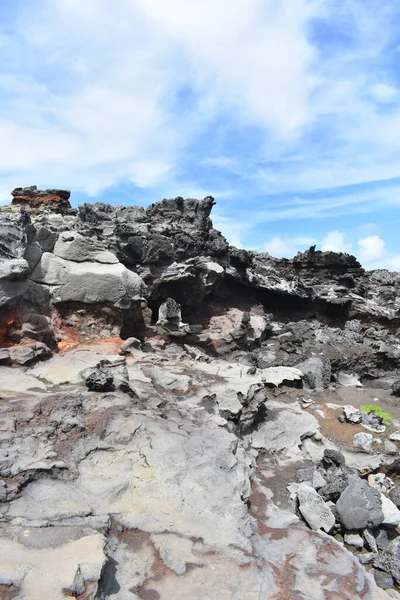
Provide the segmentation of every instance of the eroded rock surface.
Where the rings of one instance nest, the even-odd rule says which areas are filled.
[[[14,189],[12,204],[0,210],[0,598],[113,600],[246,599],[384,600],[390,597],[376,583],[394,593],[399,584],[398,461],[400,410],[396,397],[400,351],[397,334],[400,276],[381,271],[366,274],[353,256],[309,250],[288,261],[230,247],[209,219],[214,200],[170,199],[145,208],[87,204],[72,210],[68,191],[31,188]],[[376,429],[361,405],[378,404],[392,416]]]

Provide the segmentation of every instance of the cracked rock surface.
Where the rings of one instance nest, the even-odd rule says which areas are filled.
[[[12,205],[0,207],[0,600],[60,600],[70,597],[84,600],[387,600],[396,596],[399,584],[399,478],[400,408],[396,392],[400,378],[399,309],[400,275],[381,271],[366,273],[353,256],[309,250],[288,261],[233,248],[212,225],[210,214],[215,200],[169,199],[144,208],[97,204],[71,208],[68,190],[39,190],[35,186],[14,189]],[[384,421],[378,414],[362,411],[363,405],[377,405],[391,416]]]

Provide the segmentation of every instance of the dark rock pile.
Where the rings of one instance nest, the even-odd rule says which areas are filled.
[[[297,492],[298,511],[313,530],[323,529],[356,552],[361,563],[373,566],[373,572],[378,585],[385,588],[392,588],[400,584],[400,536],[397,529],[400,522],[400,486],[389,477],[381,473],[377,475],[370,475],[368,481],[360,477],[358,471],[347,467],[344,455],[335,450],[325,450],[321,463],[317,466],[299,470],[295,478],[299,484]]]

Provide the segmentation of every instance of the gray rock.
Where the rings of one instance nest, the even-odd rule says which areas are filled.
[[[332,449],[325,449],[323,456],[323,464],[328,468],[332,466],[341,467],[346,465],[346,461],[344,455],[340,451]]]
[[[350,405],[346,405],[343,407],[343,411],[346,421],[347,421],[351,423],[356,424],[360,423],[362,419],[362,414],[360,410]]]
[[[395,584],[394,583],[393,577],[389,574],[377,569],[373,569],[373,572],[375,580],[378,586],[383,589],[393,588]]]
[[[166,326],[170,328],[179,328],[182,324],[182,320],[181,309],[180,304],[176,302],[173,298],[168,298],[159,308],[158,318],[157,325]]]
[[[336,510],[340,523],[348,530],[358,530],[376,526],[382,523],[384,517],[381,500],[379,492],[367,484],[367,482],[356,477],[352,477],[349,481],[349,485],[342,493],[336,505]]]
[[[17,365],[22,365],[31,364],[36,361],[41,359],[50,357],[52,354],[51,350],[44,343],[40,342],[37,342],[19,346],[14,346],[9,348],[8,351],[11,362]]]
[[[388,495],[389,499],[394,503],[397,508],[400,508],[400,485],[396,484],[389,492]]]
[[[389,548],[383,551],[379,552],[377,556],[374,559],[373,563],[376,568],[389,574],[393,577],[397,584],[400,584],[400,555],[399,546],[392,544]]]
[[[0,261],[6,259],[19,259],[23,257],[27,243],[26,227],[29,222],[29,218],[25,215],[19,214],[1,214],[0,225]]]
[[[324,477],[324,471],[314,466],[304,469],[298,470],[295,477],[295,481],[301,483],[303,482],[317,490],[321,488],[326,485],[326,481]]]
[[[123,355],[130,352],[133,349],[139,349],[141,344],[140,340],[134,337],[131,337],[124,341],[119,350],[119,355]]]
[[[373,552],[369,552],[365,553],[362,553],[358,555],[358,558],[360,562],[362,565],[371,564],[376,556],[377,555]]]
[[[362,384],[356,375],[343,372],[340,372],[337,377],[338,381],[342,386],[347,387],[353,387],[362,388],[363,386]]]
[[[313,356],[303,362],[296,365],[296,367],[302,371],[304,378],[305,386],[313,390],[319,391],[325,389],[329,386],[331,379],[331,365],[329,359],[318,356]]]
[[[367,433],[363,432],[359,432],[353,436],[353,445],[358,448],[362,449],[363,451],[368,453],[371,450],[374,439],[372,435],[372,434]]]
[[[382,509],[384,517],[382,523],[385,525],[396,527],[400,524],[400,511],[392,501],[388,498],[385,495],[381,494]]]
[[[327,501],[337,502],[337,501],[342,493],[348,486],[348,478],[347,474],[343,472],[338,473],[333,475],[331,480],[319,489],[319,493],[324,500]]]
[[[137,274],[130,271],[120,263],[114,264],[105,264],[94,262],[74,262],[57,257],[49,253],[44,253],[39,264],[31,275],[33,281],[51,286],[52,299],[55,304],[74,301],[84,303],[111,303],[115,306],[122,308],[130,308],[132,302],[141,300],[146,293],[146,287],[143,281]]]
[[[30,268],[28,263],[25,259],[21,258],[16,259],[0,260],[0,280],[22,280],[27,278],[30,272]]]
[[[120,261],[114,254],[104,248],[100,241],[94,238],[84,236],[74,231],[72,232],[61,232],[55,244],[53,251],[54,255],[67,260],[77,262],[93,261],[106,264],[116,264]]]
[[[85,383],[87,387],[90,391],[101,392],[106,392],[115,389],[113,377],[112,373],[106,369],[97,369],[90,372],[85,378]]]
[[[23,297],[27,289],[28,284],[26,280],[18,281],[0,280],[0,309],[12,304],[18,299]]]
[[[372,553],[376,554],[378,551],[377,543],[374,536],[372,534],[367,528],[363,532],[363,536],[367,547],[371,552]]]
[[[384,443],[384,449],[387,454],[394,455],[398,454],[398,449],[396,445],[389,440],[385,440]]]
[[[344,540],[346,544],[360,550],[364,547],[364,542],[360,534],[356,531],[357,532],[346,532],[344,535]]]
[[[312,530],[317,530],[321,529],[328,533],[333,527],[335,523],[335,516],[331,510],[322,499],[320,495],[311,487],[304,483],[301,483],[298,489],[297,494],[299,505],[299,509],[303,517]]]
[[[395,380],[397,381],[394,381],[391,387],[391,394],[397,397],[400,397],[400,380]]]
[[[300,387],[301,385],[302,373],[299,369],[291,367],[278,366],[276,367],[268,367],[262,370],[262,375],[266,386],[272,388],[287,385],[285,386],[292,387]]]
[[[43,253],[43,250],[37,241],[35,241],[27,246],[25,251],[24,258],[27,262],[31,271],[33,271],[39,263]]]
[[[251,385],[246,395],[240,392],[237,394],[242,407],[239,416],[239,429],[242,434],[250,433],[254,427],[265,419],[267,411],[265,404],[268,398],[264,385],[260,383],[256,383]]]
[[[188,355],[195,360],[200,361],[209,362],[211,361],[211,357],[209,356],[199,348],[185,344],[183,346]]]

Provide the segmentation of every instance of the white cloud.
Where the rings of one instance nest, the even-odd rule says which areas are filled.
[[[378,235],[361,238],[358,240],[359,254],[360,259],[363,263],[367,263],[383,258],[386,254],[386,244],[384,240]]]
[[[365,223],[357,227],[357,232],[364,237],[367,237],[376,235],[380,235],[382,231],[381,227],[379,226],[375,223]]]
[[[295,236],[291,237],[287,236],[282,237],[274,236],[260,249],[267,252],[272,256],[280,258],[282,257],[287,258],[292,258],[298,251],[302,251],[317,243],[314,238],[307,236]]]
[[[321,245],[322,251],[328,251],[341,252],[352,253],[352,242],[346,242],[344,234],[337,230],[328,233],[322,240]]]
[[[392,102],[398,98],[399,93],[397,89],[393,86],[389,85],[385,83],[376,83],[370,88],[370,92],[373,97],[377,102],[384,103],[388,103]]]
[[[4,183],[25,184],[32,182],[59,185],[65,181],[74,188],[94,192],[125,179],[146,187],[164,184],[167,176],[174,179],[186,149],[206,126],[221,115],[231,114],[242,124],[250,123],[284,138],[295,135],[309,119],[309,97],[314,85],[314,77],[310,69],[315,53],[305,34],[313,3],[309,0],[237,0],[233,11],[230,0],[207,0],[189,3],[183,0],[172,0],[167,4],[161,0],[121,0],[117,3],[111,0],[57,0],[43,0],[32,7],[26,4],[14,25],[14,34],[6,39],[15,67],[14,77],[7,67],[9,98],[2,105],[0,162]],[[178,94],[185,85],[192,91],[193,106],[182,106]],[[30,54],[30,61],[25,60],[26,51]]]
[[[225,215],[213,217],[230,241],[240,246],[253,227],[282,220],[315,219],[363,213],[400,204],[400,185],[340,190],[335,194],[324,194],[323,189],[399,177],[400,104],[399,85],[380,59],[391,51],[391,43],[398,30],[395,0],[382,0],[377,12],[372,3],[352,0],[235,0],[234,9],[231,0],[92,0],[40,0],[18,4],[17,18],[0,33],[0,82],[3,92],[0,102],[0,194],[18,185],[60,186],[95,194],[121,182],[131,182],[158,195],[213,195],[248,199],[231,215],[225,202]],[[265,246],[292,256],[302,243],[276,235]],[[341,233],[331,232],[321,244],[349,252],[352,244]],[[380,234],[372,230],[358,233],[364,238]],[[273,202],[270,195],[284,192],[288,195]]]

